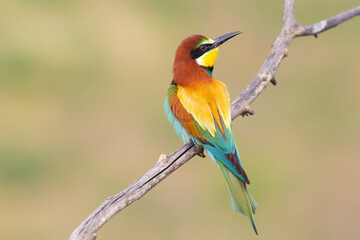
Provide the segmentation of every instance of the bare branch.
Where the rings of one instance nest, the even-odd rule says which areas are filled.
[[[76,240],[74,239],[92,240],[96,239],[96,232],[112,217],[117,213],[144,195],[162,180],[193,157],[198,154],[202,153],[203,148],[197,148],[194,144],[190,143],[183,146],[176,151],[169,155],[162,154],[153,168],[146,172],[142,177],[119,193],[113,196],[108,198],[88,217],[80,225],[72,234],[69,239]]]
[[[302,36],[315,35],[315,36],[320,33],[336,26],[339,24],[344,22],[356,16],[360,16],[360,6],[358,6],[358,7],[329,18],[321,21],[312,25],[302,26],[299,27],[296,33],[296,36]]]
[[[243,92],[236,99],[231,106],[232,119],[234,119],[243,113],[263,90],[264,90],[267,85],[275,79],[275,74],[283,58],[287,56],[288,51],[287,48],[293,38],[294,38],[296,29],[298,28],[295,18],[294,13],[294,0],[284,1],[283,20],[283,26],[273,45],[271,50],[266,59],[260,70],[255,77]]]
[[[274,43],[272,48],[259,72],[246,88],[231,105],[232,119],[236,118],[240,115],[251,115],[255,112],[251,111],[250,105],[265,88],[270,83],[276,83],[274,76],[283,58],[287,56],[288,51],[287,49],[292,39],[298,36],[315,35],[335,26],[360,14],[360,6],[351,10],[309,26],[299,26],[295,20],[294,11],[294,0],[284,0],[283,21],[283,26]],[[96,232],[109,220],[120,211],[143,196],[157,184],[185,163],[196,155],[201,155],[203,148],[196,148],[192,142],[183,146],[176,151],[169,155],[161,155],[155,166],[151,169],[135,182],[119,193],[107,199],[89,216],[75,229],[69,239],[72,240],[94,240],[96,237]]]
[[[296,23],[294,11],[294,7],[295,1],[293,0],[286,0],[284,1],[283,12],[283,28],[290,28],[291,26],[295,24],[296,26]]]

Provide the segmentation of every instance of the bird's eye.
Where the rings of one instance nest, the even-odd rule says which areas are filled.
[[[201,48],[199,49],[203,51],[207,48],[206,47],[205,45],[202,45],[198,48]]]

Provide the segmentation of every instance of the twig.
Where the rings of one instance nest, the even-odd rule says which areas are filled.
[[[274,43],[272,48],[259,72],[243,92],[237,98],[231,105],[232,119],[234,119],[241,115],[253,114],[250,105],[265,88],[271,82],[276,83],[274,76],[283,58],[287,56],[288,51],[287,49],[292,39],[299,36],[316,35],[331,28],[360,14],[360,6],[348,11],[315,24],[307,26],[298,25],[295,19],[294,10],[294,0],[284,0],[283,19],[283,26]],[[72,240],[94,240],[96,237],[96,232],[109,220],[116,214],[123,209],[146,194],[151,189],[162,180],[193,157],[202,153],[203,148],[197,148],[192,144],[186,144],[168,156],[161,155],[155,166],[151,169],[135,182],[119,193],[107,199],[89,216],[75,229],[69,239]]]
[[[297,28],[296,36],[304,36],[313,35],[318,36],[316,35],[320,33],[336,26],[341,23],[350,19],[356,16],[360,15],[360,6],[359,6],[355,8],[324,20],[312,25],[303,26],[299,26],[298,30]]]

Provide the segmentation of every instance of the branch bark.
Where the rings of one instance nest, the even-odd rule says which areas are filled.
[[[237,98],[231,105],[232,119],[234,119],[241,115],[253,114],[250,105],[266,87],[270,83],[277,84],[274,77],[283,58],[287,56],[288,51],[287,49],[292,39],[301,36],[316,35],[352,18],[352,17],[360,15],[360,6],[353,9],[321,21],[312,25],[302,26],[297,24],[294,13],[294,0],[284,0],[283,15],[283,26],[272,47],[263,65],[257,74],[247,87]],[[106,199],[101,205],[78,226],[70,236],[69,240],[92,240],[96,239],[96,232],[117,213],[129,205],[143,196],[157,184],[193,157],[202,153],[203,148],[196,148],[192,143],[188,143],[166,157],[163,153],[156,163],[154,167],[147,172],[138,180],[119,193]]]

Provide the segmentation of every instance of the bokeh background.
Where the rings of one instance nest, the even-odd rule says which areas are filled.
[[[227,84],[234,100],[257,73],[281,27],[282,19],[282,1],[229,1],[177,1],[83,0],[10,0],[0,2],[0,239],[67,239],[73,230],[107,197],[115,194],[137,179],[153,166],[161,153],[171,153],[183,144],[173,131],[163,112],[163,101],[172,77],[172,65],[175,50],[181,40],[192,34],[198,33],[214,38],[232,31],[241,30],[245,32],[222,46],[214,72],[215,76]],[[311,37],[294,39],[289,49],[289,57],[283,61],[276,76],[278,83],[277,87],[269,86],[253,104],[255,116],[236,119],[233,126],[238,147],[246,170],[252,182],[250,189],[260,207],[255,217],[260,236],[255,235],[246,219],[232,211],[223,176],[210,159],[194,158],[156,187],[144,197],[117,215],[98,232],[98,239],[346,239],[360,239],[360,93],[360,18],[358,17],[320,35],[318,39]],[[296,14],[299,24],[310,24],[357,6],[358,0],[329,1],[325,0],[296,1]]]

